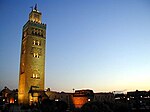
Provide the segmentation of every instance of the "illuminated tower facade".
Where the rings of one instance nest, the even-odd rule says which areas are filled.
[[[29,19],[25,25],[23,27],[21,52],[20,61],[20,69],[19,80],[18,103],[28,104],[30,99],[29,96],[29,92],[32,88],[36,88],[36,90],[40,91],[44,90],[45,71],[45,53],[46,35],[46,24],[43,24],[41,20],[42,13],[37,10],[37,6],[35,4],[34,10],[33,8],[29,15]]]

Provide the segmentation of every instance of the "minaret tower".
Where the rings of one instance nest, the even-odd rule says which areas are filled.
[[[41,17],[42,13],[37,10],[37,5],[35,5],[34,9],[33,7],[29,15],[29,19],[25,25],[23,26],[22,41],[21,51],[20,62],[20,67],[19,82],[18,101],[18,103],[28,104],[30,99],[29,96],[29,92],[32,88],[36,88],[36,90],[40,91],[44,90],[45,66],[45,53],[46,35],[46,24],[43,24],[41,21]]]

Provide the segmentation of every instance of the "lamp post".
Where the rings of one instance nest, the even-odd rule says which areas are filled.
[[[75,90],[73,87],[73,94]]]

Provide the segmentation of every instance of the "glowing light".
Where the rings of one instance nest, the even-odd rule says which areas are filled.
[[[87,104],[88,98],[86,97],[82,97],[78,96],[80,97],[74,97],[72,98],[74,106],[77,108],[81,108],[86,102]]]
[[[60,101],[57,99],[55,99],[55,101]]]
[[[40,42],[38,40],[38,45],[40,45]]]
[[[116,99],[120,99],[120,97],[116,97],[118,98],[114,98]]]
[[[35,78],[35,74],[33,74],[33,78]]]
[[[10,103],[14,103],[14,99],[12,97],[10,100]]]
[[[34,56],[35,58],[35,54],[34,52]]]
[[[35,45],[35,39],[33,44]]]
[[[37,79],[37,75],[36,73],[36,77]]]

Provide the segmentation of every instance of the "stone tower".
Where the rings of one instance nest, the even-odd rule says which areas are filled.
[[[46,35],[46,24],[43,24],[41,21],[41,17],[42,13],[37,10],[37,5],[35,5],[34,10],[33,8],[29,15],[29,19],[25,25],[23,27],[21,52],[20,61],[20,69],[19,80],[18,103],[28,104],[30,101],[34,99],[29,98],[29,91],[34,88],[35,89],[38,91],[43,91],[44,89],[45,71],[45,53]]]

